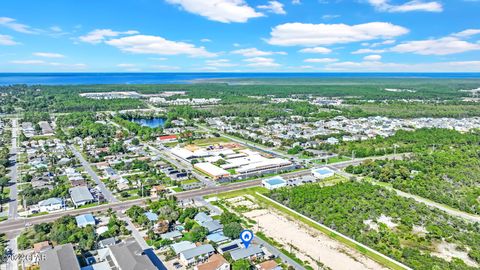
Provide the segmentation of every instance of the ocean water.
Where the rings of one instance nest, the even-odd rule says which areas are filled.
[[[0,73],[0,85],[24,84],[33,85],[39,84],[50,85],[63,85],[67,84],[71,85],[90,84],[185,84],[208,80],[247,79],[302,79],[355,78],[359,79],[364,78],[431,78],[462,79],[480,79],[480,73]]]

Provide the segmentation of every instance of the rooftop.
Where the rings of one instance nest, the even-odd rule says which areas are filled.
[[[212,245],[208,244],[205,245],[197,246],[197,247],[183,251],[184,252],[181,252],[185,258],[186,259],[188,260],[197,256],[204,255],[215,251]]]
[[[52,249],[46,250],[43,254],[45,255],[45,259],[39,262],[41,270],[62,270],[66,269],[73,270],[80,270],[80,266],[77,259],[75,252],[71,243],[67,243],[69,244],[61,245],[57,246]]]
[[[255,255],[264,253],[262,249],[257,245],[251,245],[247,248],[245,248],[234,250],[230,253],[230,254],[233,260],[236,261],[241,259],[248,258]]]

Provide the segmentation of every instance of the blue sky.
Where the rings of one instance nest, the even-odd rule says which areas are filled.
[[[280,0],[276,1],[262,0],[53,0],[46,1],[30,0],[5,0],[0,2],[0,72],[221,72],[261,71],[266,72],[371,72],[375,71],[396,72],[445,72],[480,72],[480,0]]]

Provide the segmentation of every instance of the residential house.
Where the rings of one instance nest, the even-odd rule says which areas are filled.
[[[247,260],[255,259],[259,259],[263,258],[265,254],[263,250],[257,245],[251,245],[247,248],[244,248],[235,250],[230,252],[231,258],[235,261],[243,259],[249,259]]]
[[[109,237],[111,238],[108,238],[101,240],[97,243],[97,247],[100,249],[107,248],[105,247],[111,246],[116,244],[116,239],[113,237]]]
[[[150,191],[150,195],[152,198],[156,198],[160,197],[160,193],[161,194],[165,191],[165,187],[162,185],[155,185],[157,186],[153,186]]]
[[[160,235],[161,239],[168,239],[173,241],[176,240],[180,239],[183,236],[181,232],[177,230],[174,231],[166,233]]]
[[[42,241],[44,242],[35,243],[33,246],[33,248],[34,252],[39,253],[47,250],[52,249],[52,247],[49,242],[50,241]]]
[[[206,261],[210,256],[214,254],[215,251],[212,245],[208,244],[204,245],[198,246],[197,247],[183,251],[180,254],[180,260],[182,264],[186,266],[190,266],[198,264],[198,263]]]
[[[76,221],[78,227],[85,227],[89,225],[94,226],[95,226],[96,222],[94,216],[91,214],[82,214],[84,215],[79,215],[75,217]]]
[[[216,233],[210,234],[206,237],[208,241],[217,244],[221,244],[226,242],[230,240],[230,238],[224,235],[223,232],[218,232]]]
[[[182,242],[175,243],[171,245],[170,246],[172,250],[173,250],[176,255],[178,255],[182,252],[187,250],[195,248],[197,246],[193,243],[188,241],[180,241]]]
[[[224,253],[230,252],[243,248],[243,247],[242,243],[240,239],[237,239],[230,242],[223,244],[222,244],[217,247],[217,251],[221,254],[226,254]]]
[[[270,260],[263,262],[257,265],[256,264],[256,269],[259,270],[282,270],[282,267],[277,264],[274,260]]]
[[[61,245],[57,246],[52,249],[48,249],[42,253],[46,258],[39,260],[40,270],[63,270],[67,269],[72,270],[80,270],[80,266],[78,261],[72,244],[68,243],[69,244]]]
[[[207,262],[200,264],[194,267],[194,270],[230,270],[230,265],[228,262],[222,255],[218,254],[211,255]]]
[[[90,269],[94,269],[123,270],[156,270],[158,269],[152,262],[149,257],[145,254],[143,250],[135,239],[131,238],[126,240],[125,241],[115,245],[109,245],[105,248],[98,250],[98,263],[93,265]],[[94,267],[98,265],[101,267]],[[103,268],[106,266],[107,268]]]
[[[76,207],[82,206],[86,204],[90,203],[94,201],[94,199],[91,193],[87,187],[83,186],[77,186],[79,187],[70,188],[69,191],[71,198],[73,202]]]
[[[64,206],[63,200],[60,198],[50,198],[39,202],[38,205],[40,213],[41,212],[48,212],[62,209]]]

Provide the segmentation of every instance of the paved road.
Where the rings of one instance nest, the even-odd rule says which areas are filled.
[[[9,210],[8,219],[17,219],[18,215],[17,211],[18,209],[18,193],[17,189],[18,173],[18,166],[17,162],[18,156],[17,140],[18,136],[18,118],[14,118],[12,121],[12,130],[11,153],[10,151],[11,156],[9,159],[13,165],[10,169],[10,174],[9,174],[11,185],[9,186],[10,190],[10,195]]]
[[[127,227],[132,233],[132,235],[139,244],[143,251],[152,247],[150,247],[142,236],[139,230],[138,230],[130,219],[122,214],[120,216],[121,220],[123,220],[127,222]]]
[[[99,187],[106,200],[110,203],[114,202],[118,202],[118,200],[100,179],[96,172],[92,169],[90,163],[85,160],[83,156],[74,146],[70,146],[70,148],[75,155],[80,161],[85,170],[96,183]]]
[[[256,237],[253,241],[255,243],[260,244],[267,248],[273,255],[282,259],[282,261],[294,267],[295,269],[300,270],[305,270],[305,268],[301,265],[284,254],[279,250],[275,247],[271,245],[267,242],[260,238]]]
[[[141,198],[141,199],[105,204],[88,208],[70,210],[62,212],[58,212],[45,215],[8,221],[0,223],[0,232],[14,233],[20,230],[24,229],[25,225],[31,225],[46,222],[51,222],[65,215],[77,215],[99,211],[102,212],[106,211],[110,208],[115,211],[120,211],[125,210],[134,205],[141,205],[149,198]],[[211,194],[215,194],[242,189],[250,187],[261,185],[261,180],[254,180],[252,181],[242,182],[229,185],[207,188],[199,190],[188,191],[175,194],[175,195],[179,200],[196,198],[198,196],[203,196]]]
[[[17,236],[9,240],[8,246],[11,250],[11,254],[13,255],[17,255],[18,253],[18,249],[17,240],[18,236]],[[8,270],[18,270],[18,260],[9,260],[7,264],[5,264],[5,269]]]

